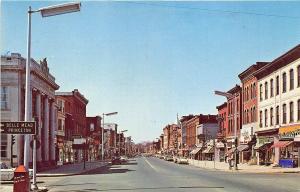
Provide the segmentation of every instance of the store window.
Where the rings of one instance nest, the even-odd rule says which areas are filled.
[[[8,87],[4,87],[6,86],[2,87],[1,88],[1,110],[7,110],[8,108]]]
[[[290,76],[289,74],[290,78],[290,90],[293,90],[294,88],[294,71],[292,68],[289,72]]]
[[[287,121],[286,114],[287,116],[286,111],[286,104],[283,104],[282,108],[283,106],[282,111],[283,116],[282,123],[285,124],[286,124],[286,119]]]
[[[286,73],[283,73],[282,78],[282,92],[285,93],[286,91]]]
[[[294,122],[294,106],[293,102],[290,102],[289,106],[290,110],[290,122]]]

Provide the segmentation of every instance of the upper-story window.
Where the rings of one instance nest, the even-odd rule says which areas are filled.
[[[279,95],[279,76],[276,76],[276,95]]]
[[[260,111],[259,116],[259,127],[262,127],[262,111]]]
[[[1,110],[5,110],[8,109],[8,87],[1,87]]]
[[[272,78],[270,81],[270,97],[273,97],[274,95],[274,83]]]
[[[300,98],[297,102],[297,120],[300,121]]]
[[[294,88],[294,70],[292,69],[291,68],[289,72],[290,80],[290,90],[293,90]]]
[[[294,122],[294,106],[293,102],[290,102],[289,106],[290,110],[289,113],[290,111],[290,122]]]
[[[300,64],[297,68],[297,86],[300,87]]]
[[[7,139],[7,135],[5,134],[1,134],[1,158],[5,158],[9,155],[7,155],[7,150],[8,146],[7,143],[8,145]]]
[[[287,124],[286,123],[287,116],[286,111],[287,113],[286,108],[286,104],[283,104],[282,108],[283,106],[282,111],[282,117],[283,115],[282,119],[283,117],[282,122],[283,124]]]
[[[277,106],[276,109],[276,125],[280,124],[279,123],[279,118],[280,120],[279,115],[279,106]]]
[[[265,127],[269,126],[268,125],[268,112],[266,108],[264,113],[265,119]]]
[[[263,86],[264,85],[260,84],[260,101],[264,100],[263,99]]]
[[[265,82],[265,99],[268,99],[268,82]]]
[[[90,131],[94,131],[95,128],[94,123],[91,123],[90,126]]]
[[[286,78],[286,73],[283,73],[282,76],[282,92],[285,93],[286,91],[286,85],[287,87],[286,83],[287,85]]]
[[[256,120],[256,108],[254,106],[253,111],[253,122],[257,121]]]
[[[270,111],[270,126],[273,126],[274,115],[273,112],[273,108],[271,108]]]

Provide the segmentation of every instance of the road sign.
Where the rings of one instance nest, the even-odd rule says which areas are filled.
[[[36,126],[35,122],[29,122],[21,121],[19,122],[1,122],[1,134],[32,134],[32,135],[36,134]]]

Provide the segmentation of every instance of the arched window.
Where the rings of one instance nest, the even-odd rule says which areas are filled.
[[[285,124],[286,124],[287,116],[286,112],[287,114],[286,108],[286,104],[283,104],[282,108],[283,106],[282,111],[282,123]]]
[[[297,68],[297,86],[300,87],[300,64]]]
[[[294,106],[293,102],[290,102],[289,107],[290,108],[289,110],[290,114],[289,112],[290,118],[290,122],[294,122]]]
[[[274,120],[273,108],[270,108],[270,126],[273,126],[273,118]]]
[[[268,125],[268,112],[266,108],[265,110],[265,114],[264,112],[265,120],[265,127],[269,126]]]
[[[265,82],[265,99],[268,99],[268,82]]]
[[[277,106],[276,109],[276,125],[280,124],[279,123],[279,106]]]
[[[300,121],[300,98],[297,102],[297,120]]]
[[[279,95],[279,76],[276,76],[276,95]]]
[[[290,69],[289,73],[290,79],[290,90],[293,90],[294,88],[294,73],[293,69]]]
[[[274,83],[272,78],[270,81],[270,97],[273,97],[274,95]]]

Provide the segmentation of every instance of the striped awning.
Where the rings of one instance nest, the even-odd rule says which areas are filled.
[[[237,150],[241,152],[241,151],[245,151],[249,149],[249,146],[247,145],[239,145],[237,148]]]
[[[189,153],[193,155],[194,155],[198,153],[201,149],[203,147],[198,147],[194,149]]]
[[[275,143],[270,147],[273,148],[282,148],[286,147],[294,142],[292,141],[280,141]]]

